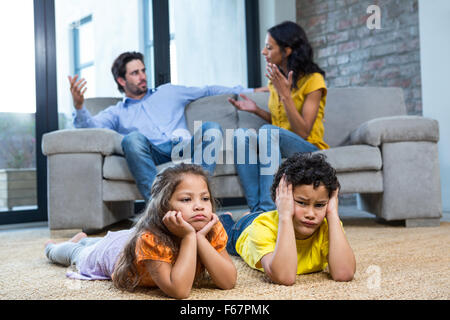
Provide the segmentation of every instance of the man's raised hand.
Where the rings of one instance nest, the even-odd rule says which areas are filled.
[[[84,93],[85,93],[87,89],[85,86],[87,82],[86,82],[84,78],[78,79],[78,75],[73,76],[75,77],[68,76],[69,81],[70,85],[70,89],[72,96],[74,104],[75,109],[80,110],[78,109],[82,109],[84,102]]]

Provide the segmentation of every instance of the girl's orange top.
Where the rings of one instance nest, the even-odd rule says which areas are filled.
[[[136,244],[136,264],[138,272],[142,276],[140,284],[142,286],[154,287],[156,285],[145,267],[144,260],[156,260],[174,264],[177,258],[169,247],[157,243],[156,236],[149,232],[145,232],[138,240]],[[228,238],[225,230],[219,220],[213,228],[215,236],[210,242],[213,247],[219,252],[225,249]],[[197,266],[196,277],[200,274],[204,268],[202,264],[198,261]]]

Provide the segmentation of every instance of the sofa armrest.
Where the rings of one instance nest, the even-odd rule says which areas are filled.
[[[386,142],[419,141],[423,141],[438,142],[439,138],[439,126],[438,121],[420,116],[409,116],[401,116],[383,117],[370,120],[362,124],[350,134],[350,144],[366,144],[374,146],[379,146]]]
[[[105,129],[90,128],[88,129],[71,129],[59,130],[44,134],[42,142],[42,151],[44,155],[47,155],[63,153],[100,153],[105,156],[113,154],[118,154],[123,155],[121,143],[123,136],[113,130]]]

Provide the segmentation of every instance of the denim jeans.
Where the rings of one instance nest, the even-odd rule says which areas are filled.
[[[168,162],[172,161],[172,152],[175,147],[181,150],[177,155],[177,159],[182,156],[184,151],[190,151],[191,158],[192,162],[200,165],[211,174],[214,172],[218,155],[213,147],[211,153],[213,160],[210,156],[205,159],[203,151],[211,144],[221,147],[222,143],[222,130],[219,124],[212,122],[203,122],[201,128],[196,131],[192,137],[187,143],[180,138],[169,141],[159,145],[155,145],[151,142],[143,135],[136,131],[125,136],[122,142],[122,147],[130,170],[136,182],[137,187],[147,203],[151,197],[151,188],[157,173],[156,166]],[[180,143],[185,144],[184,148],[180,147]]]
[[[273,178],[280,164],[282,158],[287,158],[298,152],[312,152],[318,150],[318,148],[291,131],[272,125],[267,124],[262,126],[257,135],[255,130],[243,129],[237,129],[234,134],[233,138],[234,146],[234,159],[237,172],[246,197],[247,203],[251,212],[265,211],[270,211],[275,209],[275,205],[271,198],[271,194],[270,190],[273,182]],[[245,161],[243,161],[242,152],[242,148],[245,148]]]
[[[225,214],[219,215],[219,219],[224,227],[227,234],[228,238],[226,249],[229,254],[238,256],[239,255],[236,250],[236,243],[239,237],[246,228],[252,223],[255,218],[259,216],[263,212],[255,212],[242,216],[236,223],[229,214]]]

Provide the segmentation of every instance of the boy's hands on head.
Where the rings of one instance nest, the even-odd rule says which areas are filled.
[[[328,202],[326,210],[326,217],[328,217],[331,215],[337,215],[338,217],[338,200],[339,188],[334,191],[333,192]]]
[[[211,217],[211,219],[201,230],[197,231],[197,235],[204,236],[205,236],[210,232],[212,228],[218,221],[219,220],[217,215],[214,212]]]
[[[292,184],[286,181],[285,175],[283,175],[276,190],[276,205],[278,212],[279,218],[284,217],[292,219],[294,215],[294,202]]]
[[[164,217],[163,220],[164,225],[168,228],[168,230],[176,236],[180,238],[183,238],[188,235],[192,233],[195,234],[195,230],[194,227],[185,221],[180,211],[168,211]]]

